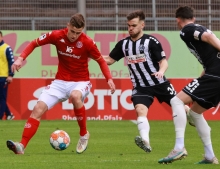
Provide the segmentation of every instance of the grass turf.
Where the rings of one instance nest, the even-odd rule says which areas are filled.
[[[150,153],[146,153],[134,144],[134,138],[138,133],[136,125],[129,121],[88,121],[87,124],[91,135],[88,148],[83,154],[77,154],[75,149],[79,136],[78,126],[76,121],[42,121],[36,134],[29,143],[25,151],[25,155],[16,155],[6,147],[6,140],[11,139],[14,141],[20,141],[20,139],[25,121],[1,121],[0,124],[0,169],[46,169],[50,168],[57,169],[88,169],[137,169],[141,168],[158,169],[166,168],[173,169],[181,169],[214,168],[220,168],[220,165],[195,165],[194,163],[201,160],[204,153],[203,146],[195,128],[187,125],[186,132],[185,144],[189,155],[186,159],[167,165],[158,164],[157,160],[165,156],[170,152],[174,145],[175,137],[173,122],[171,121],[150,121],[151,130],[150,134],[151,144],[153,151]],[[50,134],[56,129],[64,129],[70,136],[71,142],[68,148],[63,151],[57,151],[52,148],[49,143]],[[212,129],[212,141],[216,156],[220,158],[220,150],[219,146],[220,133],[218,129],[220,128],[220,121],[209,121],[209,124]]]

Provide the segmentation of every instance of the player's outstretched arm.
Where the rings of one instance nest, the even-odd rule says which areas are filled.
[[[115,60],[110,57],[111,56],[104,55],[102,56],[105,61],[106,61],[107,65],[111,65],[116,62],[115,61]]]
[[[106,62],[102,56],[99,57],[99,58],[95,60],[99,65],[101,70],[107,81],[111,91],[111,93],[112,95],[115,91],[115,85],[112,79],[112,77],[108,66]]]
[[[206,32],[204,32],[201,37],[201,40],[207,43],[208,43],[214,47],[219,51],[220,51],[220,40],[213,34]]]
[[[38,45],[36,41],[37,40],[32,40],[34,41],[30,42],[21,54],[20,57],[18,57],[16,61],[15,61],[11,67],[12,72],[14,73],[14,72],[19,70],[21,68],[23,60],[25,60],[32,52],[37,46],[38,48]]]
[[[109,88],[110,86],[111,93],[112,95],[115,91],[115,85],[112,79],[109,79],[108,82]]]

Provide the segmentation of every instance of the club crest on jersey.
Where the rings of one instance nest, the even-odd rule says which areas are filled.
[[[78,41],[76,44],[77,49],[78,48],[81,48],[83,45],[81,41]]]
[[[142,52],[144,52],[145,47],[144,46],[142,43],[139,47],[139,51]]]

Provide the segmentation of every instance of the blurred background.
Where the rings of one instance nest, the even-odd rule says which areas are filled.
[[[3,33],[5,42],[13,48],[15,60],[25,48],[29,42],[47,32],[52,30],[65,28],[67,23],[72,15],[78,12],[83,14],[86,20],[86,27],[84,30],[96,43],[100,51],[104,55],[108,55],[111,50],[119,40],[128,36],[127,31],[127,24],[126,17],[128,13],[141,8],[146,13],[146,20],[145,33],[149,34],[157,38],[161,43],[165,52],[169,65],[166,75],[174,86],[177,92],[178,92],[194,78],[199,77],[203,69],[195,57],[193,56],[179,37],[179,31],[177,28],[174,14],[177,7],[181,5],[189,5],[195,8],[196,23],[200,24],[212,30],[218,38],[220,35],[220,0],[0,0],[0,29]],[[56,48],[52,45],[46,45],[35,50],[23,63],[22,69],[15,73],[13,83],[9,85],[8,101],[9,107],[14,114],[16,119],[27,119],[37,101],[43,88],[52,82],[57,71],[57,65],[58,61],[57,57]],[[93,120],[133,120],[137,118],[130,98],[132,87],[129,77],[129,74],[125,60],[121,59],[120,61],[109,67],[117,88],[117,92],[113,95],[109,94],[109,89],[100,69],[95,61],[89,59],[89,68],[91,81],[93,87],[89,95],[85,101],[88,119]],[[57,107],[52,109],[41,118],[43,119],[53,119],[74,120],[75,118],[72,105],[68,100],[55,106]],[[166,105],[160,104],[156,99],[149,112],[163,112],[162,116],[158,113],[149,113],[148,120],[172,120],[171,111]],[[220,110],[214,117],[211,110],[206,115],[206,120],[220,120]]]
[[[130,12],[137,9],[142,9],[146,14],[146,26],[145,30],[158,31],[171,31],[176,30],[175,18],[174,13],[176,8],[181,5],[189,5],[195,8],[197,22],[207,27],[212,30],[219,30],[220,26],[219,22],[220,20],[220,0],[46,0],[1,0],[0,11],[0,30],[51,30],[63,28],[66,24],[73,13],[80,12],[85,16],[87,25],[86,30],[111,30],[115,31],[120,30],[127,30],[126,19],[126,15]]]

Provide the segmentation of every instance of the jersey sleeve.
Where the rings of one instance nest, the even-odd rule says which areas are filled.
[[[192,25],[194,26],[187,26],[184,28],[182,30],[180,34],[181,38],[185,41],[188,41],[197,40],[201,41],[201,38],[202,34],[207,30],[203,28],[205,27],[203,27],[199,25],[198,26]]]
[[[14,62],[13,49],[12,51],[11,47],[8,47],[6,50],[6,55],[8,63],[8,71],[9,69],[8,75],[13,77],[14,75],[14,74],[11,69],[11,67]]]
[[[42,46],[48,44],[55,44],[56,40],[55,42],[56,37],[55,39],[56,33],[56,31],[51,31],[53,32],[49,32],[42,35],[38,38],[37,37],[36,41],[38,45],[38,46]]]
[[[89,55],[93,57],[92,58],[96,60],[97,59],[99,59],[101,55],[100,51],[99,51],[97,46],[95,42],[93,41],[89,41],[89,44],[86,44],[89,46],[88,51],[89,51]]]
[[[111,52],[110,52],[109,56],[113,59],[117,61],[118,61],[125,56],[124,55],[122,48],[123,42],[123,40],[120,40],[115,46]]]
[[[90,44],[86,44],[89,46],[89,56],[93,56],[92,57],[99,65],[103,74],[107,81],[110,79],[112,79],[112,78],[109,68],[107,64],[103,58],[97,47],[97,46],[94,41],[90,39],[88,42]]]
[[[156,61],[158,62],[162,60],[164,58],[166,58],[166,56],[161,44],[155,37],[150,37],[149,40],[150,38],[149,47],[149,53],[151,54],[151,58]]]

